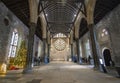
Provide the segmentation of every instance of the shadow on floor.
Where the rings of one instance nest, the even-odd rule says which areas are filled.
[[[40,83],[41,81],[41,79],[34,79],[31,81],[26,83]]]
[[[15,81],[19,79],[21,77],[3,77],[1,78],[0,79],[1,80],[8,80]]]

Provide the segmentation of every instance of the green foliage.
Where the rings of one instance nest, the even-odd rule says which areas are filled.
[[[20,46],[20,50],[19,48],[17,55],[14,60],[14,65],[19,68],[23,68],[25,64],[26,60],[27,51],[26,46],[26,42],[24,41],[22,41]]]

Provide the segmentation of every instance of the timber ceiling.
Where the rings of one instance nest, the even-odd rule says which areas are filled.
[[[14,14],[27,26],[28,26],[29,29],[30,16],[29,7],[28,0],[1,0]],[[42,33],[41,35],[42,31],[40,27],[42,26],[41,25],[40,22],[41,24],[40,19],[39,21],[38,19],[39,23],[37,23],[36,35],[41,39],[42,39]]]
[[[105,15],[109,13],[109,12],[120,4],[120,0],[97,0],[96,2],[94,16],[94,22],[95,24],[99,22]]]
[[[79,12],[82,11],[82,7],[84,6],[83,4],[83,0],[41,0],[40,5],[41,6],[45,16],[46,20],[48,24],[47,29],[52,33],[62,33],[66,34],[64,33],[69,33],[74,25],[74,23]]]
[[[29,9],[28,0],[0,0],[15,14],[25,25],[28,25],[29,23],[30,16]]]
[[[72,29],[74,27],[74,23],[78,14],[78,12],[82,12],[86,17],[86,9],[84,3],[85,0],[40,0],[39,7],[41,7],[39,11],[38,9],[38,14],[42,12],[40,11],[43,11],[47,22],[47,30],[48,30],[52,33],[63,33],[68,34]],[[28,0],[0,0],[19,18],[25,25],[29,26],[30,15],[29,11],[29,7]],[[99,22],[105,15],[117,6],[120,2],[120,0],[96,0],[96,3],[94,15],[94,22],[95,24]],[[36,23],[38,24],[36,32],[36,33],[38,37],[42,37],[41,34],[42,36],[41,24],[39,24],[40,22]],[[82,29],[81,27],[80,32],[82,35],[89,29],[81,30],[84,29],[81,22]],[[84,26],[84,23],[83,24]]]

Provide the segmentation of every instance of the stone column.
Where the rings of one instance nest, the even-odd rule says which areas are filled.
[[[76,62],[77,62],[77,58],[76,53],[77,55],[76,45],[76,41],[74,41],[73,44],[73,61]]]
[[[44,62],[47,54],[46,51],[46,43],[47,41],[44,37],[43,42],[43,54],[44,60]]]
[[[48,61],[49,59],[48,63],[50,60],[50,44],[48,44]]]
[[[46,39],[43,39],[43,46],[44,56],[46,56]]]
[[[76,39],[76,44],[77,56],[77,61],[79,64],[80,56],[80,50],[79,43],[79,39]]]
[[[25,69],[24,67],[23,73],[30,73],[32,71],[33,63],[33,58],[34,60],[33,56],[33,52],[34,40],[34,36],[36,28],[36,24],[34,23],[30,23],[29,33],[28,40],[28,49],[27,47],[28,51],[27,49],[27,55]]]
[[[71,44],[71,58],[73,62],[73,44]]]
[[[96,40],[95,42],[94,28],[92,23],[90,26],[89,24],[90,37],[92,47],[92,51],[94,62],[94,67],[95,69],[99,69],[99,59],[97,54],[96,43],[95,44]]]

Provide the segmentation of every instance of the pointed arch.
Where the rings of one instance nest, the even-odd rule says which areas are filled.
[[[81,21],[79,28],[79,38],[81,38],[88,30],[88,24],[86,19],[84,18],[82,18]]]

